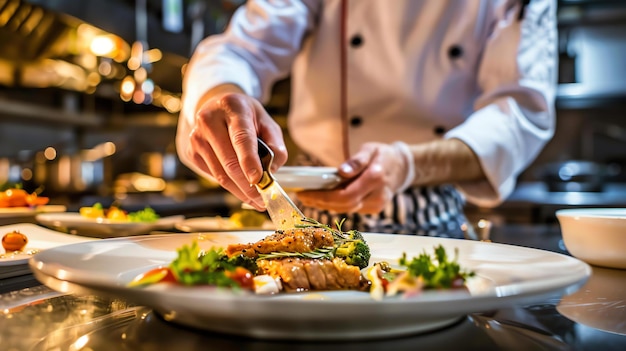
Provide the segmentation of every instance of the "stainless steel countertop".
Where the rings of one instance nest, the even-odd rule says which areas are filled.
[[[614,206],[626,206],[626,183],[606,183],[602,192],[579,192],[575,191],[567,192],[549,192],[546,184],[541,182],[521,182],[510,196],[506,200],[504,206],[512,204],[546,205],[561,206],[597,206],[601,207]]]

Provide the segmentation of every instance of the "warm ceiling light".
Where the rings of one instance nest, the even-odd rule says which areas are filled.
[[[101,75],[95,72],[92,72],[87,75],[87,81],[90,86],[97,86],[101,81]]]
[[[92,53],[98,56],[110,57],[114,57],[117,50],[117,47],[115,41],[111,36],[107,35],[100,35],[93,38],[90,45],[90,49]]]
[[[142,66],[143,62],[144,47],[143,43],[139,41],[135,41],[131,46],[130,57],[127,63],[129,69],[136,70]]]
[[[57,154],[57,152],[55,148],[51,147],[47,147],[44,151],[44,157],[48,160],[53,160],[56,158]]]
[[[161,60],[163,55],[162,54],[161,50],[160,50],[156,48],[155,49],[151,49],[146,51],[144,54],[147,61],[147,62],[152,63],[157,62]]]
[[[123,80],[121,84],[120,91],[120,96],[123,101],[130,101],[134,92],[135,88],[135,83],[134,79],[130,76],[126,76]]]
[[[164,97],[162,100],[163,106],[166,108],[168,112],[173,113],[179,112],[181,108],[181,102],[179,98],[172,96],[168,97]]]
[[[142,90],[145,94],[152,94],[154,90],[154,83],[151,79],[147,79],[141,84]]]
[[[142,82],[146,80],[148,75],[148,74],[147,70],[143,67],[139,67],[134,73],[133,75],[135,80],[138,82]]]
[[[107,77],[113,74],[113,67],[110,61],[103,61],[99,64],[98,68],[98,72],[103,76]]]
[[[115,154],[116,150],[116,145],[112,142],[106,142],[102,144],[102,147],[105,155],[108,156]]]

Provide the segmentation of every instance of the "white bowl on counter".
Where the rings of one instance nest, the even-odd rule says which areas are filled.
[[[614,268],[626,269],[626,208],[589,208],[585,209],[563,209],[555,212],[560,225],[565,246],[570,254],[592,265]]]

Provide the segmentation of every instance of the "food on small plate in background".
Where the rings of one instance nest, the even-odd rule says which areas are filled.
[[[244,228],[261,227],[265,224],[267,220],[267,216],[263,213],[253,210],[246,209],[243,209],[233,212],[229,218],[229,221],[233,223],[237,228]]]
[[[8,254],[9,252],[22,251],[26,246],[28,242],[28,237],[18,231],[13,231],[5,234],[2,238],[2,245]]]
[[[79,210],[80,215],[86,218],[97,219],[107,219],[111,221],[130,222],[148,222],[148,223],[157,221],[160,217],[152,208],[148,207],[138,211],[132,212],[128,212],[117,206],[111,206],[108,208],[104,208],[101,203],[96,203],[92,206],[81,207]]]
[[[2,238],[2,246],[6,253],[0,253],[0,259],[9,259],[17,257],[22,257],[25,255],[34,255],[40,251],[37,249],[27,249],[27,244],[30,242],[27,236],[18,230],[13,230],[4,234]]]
[[[0,193],[0,208],[17,207],[33,207],[46,205],[49,201],[49,198],[40,196],[35,192],[30,193],[18,186],[14,186],[1,192]]]

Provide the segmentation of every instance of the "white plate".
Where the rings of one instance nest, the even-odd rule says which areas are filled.
[[[177,216],[163,217],[154,222],[137,222],[113,221],[106,219],[97,219],[85,217],[75,212],[71,213],[54,213],[38,214],[35,218],[39,223],[52,228],[58,228],[64,231],[75,231],[79,235],[103,237],[118,237],[142,234],[146,234],[154,230],[174,229],[175,224],[183,220],[184,216]]]
[[[229,217],[221,217],[217,216],[215,217],[205,217],[189,218],[175,224],[176,229],[186,232],[220,231],[231,230],[245,231],[254,230],[274,230],[275,228],[272,222],[268,220],[261,227],[242,227],[238,226],[232,221],[230,221]]]
[[[337,175],[337,169],[332,167],[289,166],[284,166],[274,173],[274,176],[280,185],[287,191],[316,190],[331,189],[335,187],[341,182],[341,178]]]
[[[429,291],[410,299],[388,299],[374,302],[366,292],[345,291],[301,293],[270,295],[239,294],[228,290],[206,287],[193,287],[159,284],[144,288],[130,288],[126,286],[135,276],[156,267],[169,264],[176,256],[175,249],[196,239],[204,249],[214,246],[224,247],[230,243],[252,242],[267,236],[266,232],[219,232],[215,233],[159,235],[109,239],[61,247],[36,254],[30,261],[35,277],[43,283],[61,292],[94,293],[120,298],[153,308],[167,320],[197,328],[258,338],[320,340],[392,337],[431,330],[454,323],[469,313],[490,310],[513,304],[535,302],[557,293],[568,293],[578,288],[590,274],[590,267],[585,263],[572,257],[551,252],[501,244],[453,239],[381,234],[364,234],[373,252],[372,262],[383,260],[394,261],[405,251],[411,257],[442,244],[450,253],[459,248],[459,264],[478,273],[469,283],[469,291]]]
[[[10,225],[0,226],[0,238],[9,232],[18,231],[27,236],[29,241],[23,251],[27,252],[30,250],[44,250],[66,244],[77,243],[95,240],[97,239],[87,238],[61,233],[30,223],[19,223]],[[0,279],[3,279],[26,274],[30,274],[30,269],[28,266],[28,261],[32,255],[28,254],[7,254],[4,249],[0,247]]]
[[[38,213],[45,213],[64,212],[66,211],[66,207],[62,205],[41,205],[43,206],[29,207],[4,207],[0,208],[0,218],[11,217],[35,216]]]

